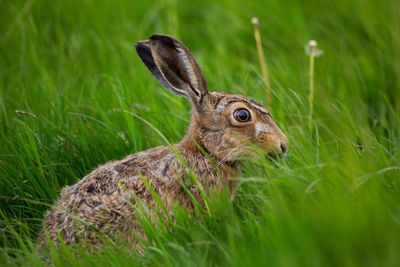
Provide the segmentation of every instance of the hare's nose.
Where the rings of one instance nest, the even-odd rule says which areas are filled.
[[[280,144],[281,153],[282,155],[286,153],[288,150],[289,149],[289,145],[288,140],[286,136],[283,136],[285,137],[281,139]]]
[[[280,147],[283,154],[285,154],[288,150],[288,144],[286,143],[281,143]]]

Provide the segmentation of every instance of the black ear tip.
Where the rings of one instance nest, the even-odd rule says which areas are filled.
[[[138,42],[133,46],[137,49],[135,50],[139,50],[145,48],[145,46],[140,42]]]
[[[147,47],[149,46],[149,42],[148,40],[144,40],[142,41],[138,41],[135,45],[134,44],[135,48],[140,47]]]
[[[156,43],[162,44],[168,47],[176,47],[176,46],[181,43],[173,37],[168,35],[162,34],[154,34],[149,37],[149,41],[158,42]]]
[[[150,53],[151,54],[149,45],[149,41],[147,40],[143,41],[139,41],[134,45],[137,53],[141,56],[142,54],[146,53],[146,54]]]
[[[168,38],[168,39],[172,38],[171,36],[163,34],[161,34],[155,33],[157,34],[152,34],[149,38],[149,40],[153,40],[162,39]]]

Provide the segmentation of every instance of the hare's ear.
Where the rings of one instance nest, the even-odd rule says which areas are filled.
[[[143,62],[149,70],[155,77],[160,84],[168,90],[173,93],[182,96],[186,96],[185,92],[179,91],[177,90],[170,85],[164,78],[154,61],[153,57],[151,53],[149,41],[145,40],[146,41],[139,41],[135,46],[137,52]]]
[[[136,47],[139,55],[144,63],[161,84],[170,91],[178,95],[184,95],[188,97],[196,104],[200,104],[204,95],[208,93],[207,84],[203,73],[195,60],[189,51],[181,42],[170,36],[159,34],[154,34],[146,41],[139,42]]]

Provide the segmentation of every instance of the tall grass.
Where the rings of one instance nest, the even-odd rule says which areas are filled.
[[[400,3],[394,0],[382,1],[340,0],[334,1],[298,0],[276,1],[176,1],[47,1],[0,1],[0,241],[1,265],[40,265],[45,264],[35,251],[34,244],[44,213],[58,196],[62,186],[74,183],[98,165],[144,149],[164,144],[164,139],[138,116],[157,128],[171,143],[179,141],[188,125],[190,107],[188,102],[163,90],[142,64],[134,51],[133,43],[157,32],[172,34],[186,44],[198,60],[212,90],[243,94],[261,101],[265,99],[264,83],[258,68],[258,60],[250,18],[256,16],[262,21],[261,34],[268,63],[273,115],[290,140],[290,151],[286,158],[273,163],[259,158],[243,162],[240,188],[233,203],[220,195],[210,200],[211,215],[199,220],[176,208],[176,223],[170,227],[155,227],[145,219],[147,215],[138,213],[149,240],[145,241],[141,251],[110,245],[99,253],[87,254],[81,250],[64,247],[51,253],[47,263],[59,265],[194,265],[369,266],[398,265],[400,246],[400,66]],[[316,63],[314,76],[315,90],[312,128],[308,127],[310,107],[308,103],[308,57],[302,49],[309,39],[318,40],[318,45],[325,53]]]

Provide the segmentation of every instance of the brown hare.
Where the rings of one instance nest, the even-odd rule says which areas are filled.
[[[135,47],[138,54],[145,65],[163,87],[174,94],[187,97],[192,105],[191,121],[186,135],[181,142],[172,146],[161,146],[128,156],[122,160],[110,162],[97,168],[75,184],[64,188],[58,200],[45,216],[44,225],[39,238],[40,244],[46,244],[49,239],[58,247],[60,236],[67,245],[82,244],[101,244],[103,240],[98,237],[98,233],[112,238],[120,238],[126,244],[136,244],[135,232],[144,236],[135,218],[133,204],[136,198],[141,199],[149,207],[154,207],[157,203],[142,178],[144,176],[159,196],[168,210],[178,203],[190,209],[194,207],[188,189],[201,204],[202,198],[198,188],[194,185],[184,188],[186,179],[188,179],[188,168],[194,173],[206,193],[215,190],[221,190],[224,185],[233,195],[235,182],[239,172],[238,161],[245,155],[250,155],[252,143],[262,148],[272,156],[284,155],[288,149],[288,142],[287,138],[273,120],[270,114],[262,105],[247,97],[221,92],[209,92],[205,78],[199,66],[189,51],[181,42],[170,36],[155,33],[147,40],[138,42]]]

